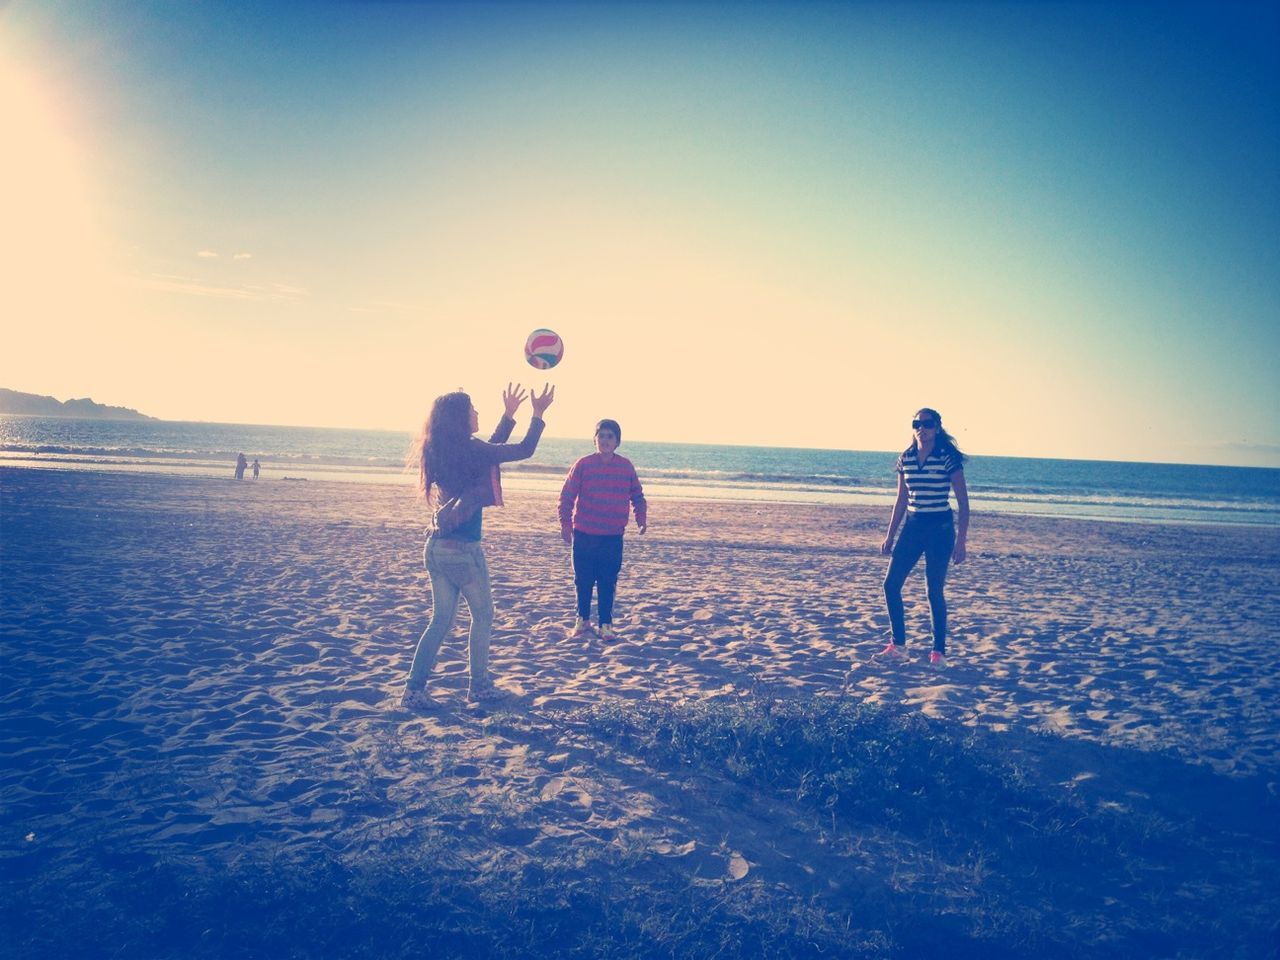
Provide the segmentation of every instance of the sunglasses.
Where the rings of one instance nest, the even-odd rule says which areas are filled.
[[[937,427],[937,420],[930,418],[924,419],[912,419],[912,429],[933,429]]]

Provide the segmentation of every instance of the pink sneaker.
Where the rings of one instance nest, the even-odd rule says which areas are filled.
[[[889,642],[876,657],[894,661],[906,661],[908,656],[903,647],[892,642]]]
[[[929,659],[930,665],[938,669],[944,669],[947,665],[946,659],[944,655],[935,650],[936,651],[931,651]]]
[[[569,635],[569,639],[580,639],[586,637],[591,634],[592,630],[590,621],[579,617],[575,621],[574,625]]]

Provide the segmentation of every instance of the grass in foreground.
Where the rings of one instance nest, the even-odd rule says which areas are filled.
[[[1274,955],[1277,860],[1271,833],[1173,814],[1138,797],[1102,802],[1036,778],[1009,760],[999,738],[828,698],[782,703],[755,697],[680,705],[612,701],[545,720],[590,747],[612,771],[636,770],[694,808],[708,796],[725,798],[715,822],[734,816],[733,805],[756,798],[836,860],[858,865],[841,891],[800,890],[754,872],[741,881],[691,876],[687,868],[623,846],[599,845],[572,865],[499,858],[479,869],[452,821],[457,799],[441,798],[442,822],[421,821],[392,842],[373,843],[358,857],[325,848],[274,854],[246,843],[242,857],[228,864],[195,854],[179,860],[102,828],[76,859],[7,862],[0,936],[14,957],[245,958],[553,957],[628,960],[644,958],[971,957],[1260,957]],[[538,826],[538,811],[498,805],[485,813],[488,836],[518,835]],[[542,720],[514,715],[494,718],[493,734],[515,736]],[[368,805],[389,810],[387,797],[370,795]],[[1052,752],[1056,741],[1045,736],[1036,748]]]
[[[751,698],[683,705],[603,703],[581,713],[596,737],[660,769],[722,770],[726,777],[755,792],[791,802],[802,822],[807,811],[810,830],[849,850],[864,850],[869,837],[894,861],[882,864],[890,902],[878,902],[892,945],[912,955],[947,945],[965,955],[1144,957],[1273,956],[1280,945],[1274,884],[1280,873],[1272,824],[1277,808],[1214,810],[1199,818],[1180,805],[1134,794],[1090,799],[1062,784],[1042,783],[1008,757],[1002,737],[907,714],[897,715],[847,700],[821,699],[789,702]],[[1184,765],[1168,757],[1147,757],[1177,776]],[[1059,738],[1041,734],[1032,749],[1053,752]],[[1173,795],[1189,788],[1175,780],[1164,784]]]

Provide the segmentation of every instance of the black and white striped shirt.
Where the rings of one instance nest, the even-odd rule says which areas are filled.
[[[899,456],[896,467],[906,484],[908,496],[908,513],[936,514],[950,511],[949,496],[951,475],[962,468],[961,460],[949,449],[940,449],[936,446],[921,466],[918,459],[915,445]]]

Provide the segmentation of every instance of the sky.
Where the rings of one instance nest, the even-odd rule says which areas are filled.
[[[12,0],[0,9],[0,106],[7,142],[0,154],[0,386],[65,399],[84,396],[168,419],[416,430],[436,394],[466,388],[485,421],[496,419],[507,382],[556,384],[548,434],[588,437],[597,418],[614,417],[632,439],[872,450],[902,449],[917,408],[935,407],[964,449],[975,454],[1280,466],[1280,11],[1268,3],[692,3],[147,2],[143,0]],[[566,344],[563,363],[544,375],[524,363],[523,343],[533,328],[555,329]]]

